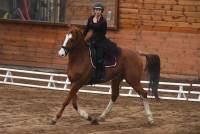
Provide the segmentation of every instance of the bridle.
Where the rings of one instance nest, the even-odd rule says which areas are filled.
[[[61,48],[63,48],[65,52],[65,56],[66,55],[70,52],[70,49],[65,47],[66,46],[61,46]]]
[[[66,46],[61,46],[61,48],[63,48],[65,52],[66,55],[70,52],[74,50],[75,47],[76,49],[77,44],[76,46],[76,41],[73,39],[68,40],[71,42],[72,46],[71,48],[67,48],[67,44]]]
[[[72,38],[69,40],[67,40],[71,42],[72,47],[71,48],[67,48],[67,43],[66,46],[61,46],[61,48],[63,48],[66,56],[69,52],[73,51],[77,46],[78,46],[76,41],[74,41],[76,40]],[[77,33],[80,34],[82,36],[83,36],[81,32]]]

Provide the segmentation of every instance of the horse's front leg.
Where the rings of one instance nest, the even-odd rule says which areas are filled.
[[[51,123],[52,125],[56,124],[56,123],[61,117],[65,108],[70,102],[73,97],[76,96],[76,92],[77,93],[79,89],[82,85],[78,83],[72,83],[71,89],[68,95],[63,103],[63,104],[60,110],[57,114],[55,118],[53,119],[52,119]]]

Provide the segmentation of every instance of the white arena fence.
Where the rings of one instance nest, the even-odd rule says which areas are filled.
[[[4,84],[20,86],[39,88],[58,90],[65,90],[69,91],[70,89],[67,87],[70,85],[70,81],[68,79],[67,75],[63,74],[47,73],[46,72],[32,71],[23,70],[6,68],[0,68],[0,84]],[[163,82],[159,82],[160,87],[158,90],[161,99],[176,100],[196,101],[200,102],[200,84],[186,83],[181,83]],[[107,84],[94,84],[96,85],[89,86],[89,89],[86,85],[78,91],[86,93],[107,94],[111,94],[111,86]],[[139,95],[135,92],[133,88],[128,86],[124,79],[122,86],[121,85],[120,95],[122,96],[139,97]],[[145,90],[149,90],[147,86],[149,82],[147,81],[140,81],[143,85]],[[149,95],[148,94],[148,98],[153,98],[153,96]]]

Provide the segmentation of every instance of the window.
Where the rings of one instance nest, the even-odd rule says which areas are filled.
[[[0,0],[1,5],[0,6],[0,17],[4,19],[10,19],[26,21],[42,21],[51,22],[55,23],[64,22],[65,10],[66,0]]]
[[[1,20],[4,19],[14,20],[27,21],[35,21],[52,23],[61,24],[72,24],[85,25],[88,17],[92,14],[92,8],[95,3],[97,0],[0,0],[0,16]],[[104,15],[106,18],[108,23],[108,27],[111,27],[116,28],[117,26],[117,18],[118,0],[99,0],[97,1],[101,1],[104,4],[105,8]]]

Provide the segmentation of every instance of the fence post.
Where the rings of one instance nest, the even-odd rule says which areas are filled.
[[[64,89],[67,89],[69,80],[70,79],[66,78],[65,85],[64,84]]]
[[[131,96],[133,94],[133,90],[132,87],[129,91],[128,95]]]
[[[4,83],[9,82],[10,79],[10,82],[14,83],[13,82],[12,75],[11,71],[7,71],[6,74],[5,78],[4,79]]]
[[[50,79],[48,85],[49,89],[51,87],[56,87],[53,77],[53,75],[50,75]]]
[[[110,85],[109,90],[109,94],[112,94],[112,87]]]
[[[192,89],[193,91],[193,86],[191,81],[190,84],[190,85],[187,97],[187,101],[188,101],[191,94]]]
[[[186,98],[186,96],[184,92],[183,91],[183,86],[181,84],[179,87],[179,92],[177,96],[178,99],[182,98]]]

